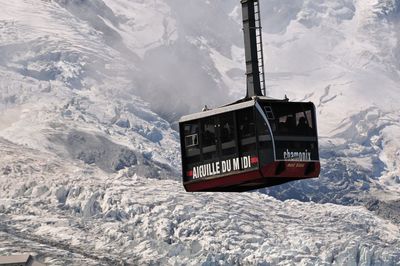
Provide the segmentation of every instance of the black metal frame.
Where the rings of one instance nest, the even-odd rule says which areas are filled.
[[[258,51],[258,45],[262,45],[261,40],[263,40],[260,37],[260,43],[257,42],[257,33],[258,31],[261,37],[261,26],[257,27],[256,22],[257,20],[256,15],[255,4],[259,4],[259,0],[241,0],[242,8],[243,31],[244,35],[245,58],[246,64],[246,70],[247,92],[246,99],[255,96],[263,96],[262,92],[260,74],[260,67],[259,63],[264,64],[259,60],[263,60],[262,53],[259,56]]]

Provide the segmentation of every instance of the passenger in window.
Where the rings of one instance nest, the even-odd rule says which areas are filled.
[[[295,119],[293,116],[288,116],[287,118],[286,125],[290,133],[291,132],[292,132],[293,129],[296,128],[296,124]]]
[[[205,130],[204,135],[203,133],[204,139],[204,144],[202,145],[206,146],[215,145],[215,134],[212,132],[208,130]]]
[[[292,131],[293,133],[293,129],[297,127],[296,126],[295,122],[294,117],[290,116],[287,116],[285,122],[281,122],[279,123],[280,133],[283,135],[289,135]]]
[[[310,134],[311,130],[310,126],[309,126],[307,121],[305,117],[300,117],[297,127],[297,130],[299,134],[306,135]]]
[[[221,141],[224,142],[228,142],[230,139],[230,128],[228,123],[226,123],[222,128],[221,137]]]

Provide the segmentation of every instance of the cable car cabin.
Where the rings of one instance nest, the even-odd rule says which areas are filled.
[[[182,158],[183,184],[186,190],[190,192],[201,191],[216,191],[239,192],[277,185],[290,181],[309,178],[318,177],[320,170],[316,122],[315,107],[313,103],[291,102],[260,97],[254,97],[250,100],[215,109],[182,117],[179,123],[181,140]]]

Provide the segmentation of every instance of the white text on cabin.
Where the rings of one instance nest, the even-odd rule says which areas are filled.
[[[288,149],[283,153],[284,157],[284,160],[302,161],[311,161],[311,154],[307,149],[303,152],[293,152],[288,150],[290,149]]]
[[[251,162],[251,156],[244,156],[244,157],[225,160],[202,165],[193,167],[193,179],[195,179],[207,177],[227,173],[233,171],[244,170],[252,167]]]

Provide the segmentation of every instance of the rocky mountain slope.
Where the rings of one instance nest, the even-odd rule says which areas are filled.
[[[244,96],[244,68],[239,3],[232,1],[170,1],[84,0],[0,1],[5,10],[0,15],[0,144],[2,158],[0,165],[0,255],[22,251],[33,252],[43,261],[64,266],[84,260],[87,264],[243,264],[318,265],[370,264],[395,265],[400,261],[399,224],[399,107],[399,2],[394,0],[280,1],[262,1],[268,94],[281,99],[286,94],[293,100],[313,101],[317,106],[323,171],[319,179],[298,182],[263,190],[277,199],[259,193],[229,194],[186,194],[179,183],[180,167],[179,136],[172,126],[180,115],[198,110],[205,104],[214,107]],[[339,206],[331,203],[359,206]]]
[[[325,165],[320,180],[296,183],[271,190],[272,194],[284,199],[291,195],[303,200],[311,199],[322,202],[337,202],[346,204],[364,200],[372,195],[383,200],[398,199],[399,187],[399,146],[397,141],[399,132],[399,109],[396,103],[399,96],[399,72],[398,57],[400,49],[398,42],[399,20],[399,1],[339,1],[331,2],[299,1],[298,8],[281,6],[281,11],[276,13],[275,18],[281,13],[290,13],[288,21],[266,23],[268,60],[270,82],[269,86],[271,95],[278,95],[283,92],[298,100],[310,100],[317,104],[321,153]]]

